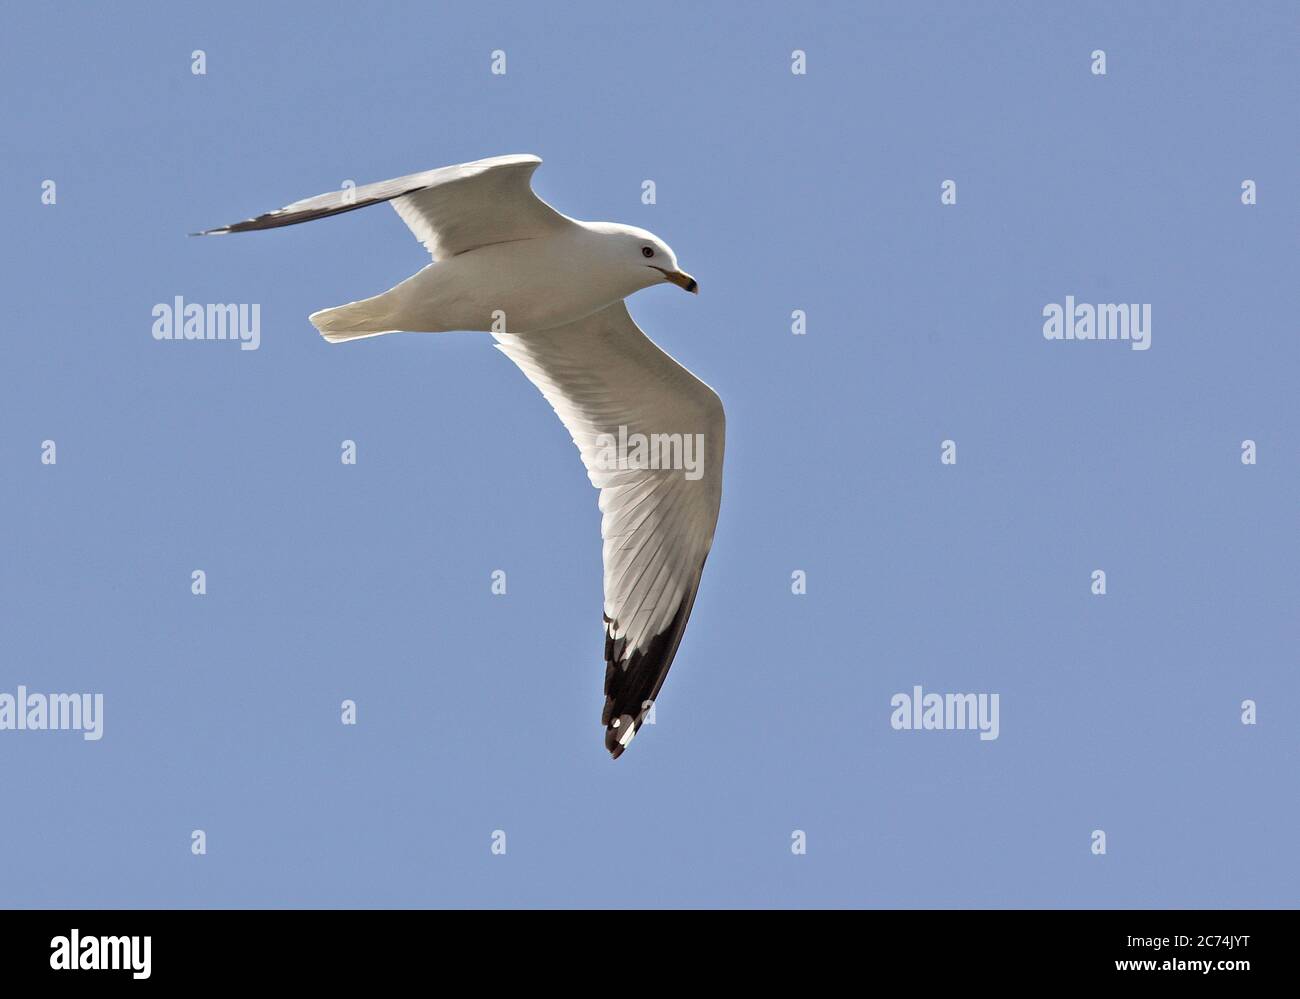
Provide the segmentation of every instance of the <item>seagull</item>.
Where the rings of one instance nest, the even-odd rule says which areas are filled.
[[[450,166],[301,200],[261,216],[194,235],[214,235],[283,227],[389,202],[435,261],[381,295],[312,313],[309,319],[329,343],[338,343],[396,332],[482,331],[491,333],[498,347],[541,392],[574,440],[599,499],[603,543],[605,747],[617,760],[650,715],[682,639],[714,535],[720,506],[725,429],[724,409],[716,392],[652,342],[631,318],[624,299],[642,289],[665,282],[698,294],[697,280],[679,268],[674,250],[656,236],[636,226],[569,219],[534,194],[530,179],[542,160],[534,155],[506,155]],[[676,466],[698,444],[687,471]]]

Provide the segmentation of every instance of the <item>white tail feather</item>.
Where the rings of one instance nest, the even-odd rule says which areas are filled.
[[[398,331],[393,325],[382,296],[372,298],[316,312],[310,315],[309,319],[327,341],[336,343],[375,336]]]

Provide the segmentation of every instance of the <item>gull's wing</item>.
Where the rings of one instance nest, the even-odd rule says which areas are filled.
[[[509,155],[451,166],[309,198],[245,221],[205,231],[199,235],[221,234],[281,227],[335,215],[387,201],[437,261],[485,245],[546,235],[575,224],[534,195],[529,182],[541,159],[531,155]]]
[[[602,718],[608,751],[617,759],[641,726],[661,688],[682,637],[712,542],[720,503],[725,427],[723,408],[717,394],[644,336],[621,301],[569,325],[518,336],[498,335],[498,346],[543,393],[577,444],[591,481],[599,489],[603,539],[606,697]],[[661,444],[658,462],[636,461],[636,434]],[[624,466],[620,468],[618,442],[627,440]],[[684,468],[667,468],[675,454]]]

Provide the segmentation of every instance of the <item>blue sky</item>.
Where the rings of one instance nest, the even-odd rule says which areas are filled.
[[[92,743],[68,732],[0,732],[0,905],[514,905],[1289,906],[1298,898],[1297,453],[1295,6],[1290,4],[662,4],[388,4],[324,12],[299,4],[14,7],[1,44],[6,320],[0,355],[3,646],[0,691],[103,692],[105,737]],[[276,232],[198,241],[184,235],[337,187],[513,151],[543,156],[534,187],[563,213],[645,226],[669,242],[703,294],[654,287],[628,303],[647,333],[721,394],[729,421],[722,517],[690,627],[649,726],[617,764],[602,750],[599,512],[573,446],[541,397],[483,335],[393,336],[329,347],[306,315],[389,288],[428,259],[385,207]],[[151,308],[175,298],[261,305],[261,347],[153,340]],[[1000,695],[1000,734],[894,731],[889,699],[912,688]],[[1044,340],[1042,309],[1066,299],[1151,305],[1152,346]],[[339,464],[341,440],[358,442],[357,466]],[[356,700],[358,725],[340,724],[342,700]],[[508,572],[507,596],[489,592],[494,569]],[[192,570],[207,572],[208,594],[190,594]],[[793,49],[807,51],[807,75],[790,73]],[[790,334],[794,309],[808,313],[808,334]],[[57,465],[41,464],[41,441],[57,442]],[[1258,204],[1241,204],[1242,180],[1256,181]],[[958,463],[940,464],[941,441],[956,442]],[[807,572],[808,594],[791,594],[792,571]]]

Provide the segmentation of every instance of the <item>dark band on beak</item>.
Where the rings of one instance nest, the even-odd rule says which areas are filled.
[[[698,294],[698,283],[691,275],[679,270],[670,271],[653,265],[648,265],[664,274],[667,281],[676,285],[693,294]]]

